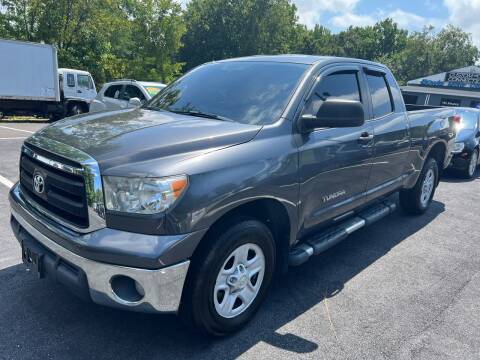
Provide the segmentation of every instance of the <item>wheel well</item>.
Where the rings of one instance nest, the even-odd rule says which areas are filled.
[[[82,101],[69,101],[67,107],[68,110],[70,111],[73,106],[78,105],[85,111],[83,112],[88,112],[88,107],[87,103],[86,103]]]
[[[441,143],[436,143],[431,149],[428,156],[433,158],[437,161],[438,167],[440,174],[444,169],[444,164],[446,153],[446,148],[445,144]]]
[[[290,220],[287,211],[282,203],[276,200],[270,199],[259,199],[241,205],[231,210],[224,214],[218,219],[214,223],[203,237],[195,251],[194,256],[206,246],[211,239],[215,239],[218,234],[239,221],[246,218],[258,220],[266,225],[272,233],[276,244],[277,266],[278,273],[284,272],[288,267],[288,261],[290,237]]]
[[[433,158],[437,161],[438,169],[438,173],[437,186],[440,181],[440,177],[445,169],[443,168],[447,154],[447,147],[442,143],[436,143],[430,150],[429,154],[428,152],[428,157],[432,157]]]

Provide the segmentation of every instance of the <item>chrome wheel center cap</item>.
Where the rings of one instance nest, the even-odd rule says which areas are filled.
[[[231,276],[228,277],[227,282],[228,285],[231,286],[232,290],[240,290],[244,288],[248,283],[249,279],[248,276],[248,272],[246,268],[243,264],[238,264],[235,271]]]

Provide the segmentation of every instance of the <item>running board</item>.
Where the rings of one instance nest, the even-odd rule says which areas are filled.
[[[370,225],[390,214],[396,210],[396,204],[390,201],[385,201],[375,204],[361,211],[354,217],[319,234],[315,235],[292,248],[289,255],[289,266],[297,266],[303,264],[313,255],[317,255],[343,240],[349,235],[362,227]]]

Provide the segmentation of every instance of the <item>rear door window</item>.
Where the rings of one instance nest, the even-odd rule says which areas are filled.
[[[394,110],[392,99],[389,87],[385,77],[383,74],[377,74],[367,73],[367,81],[369,88],[371,96],[373,108],[373,112],[374,118],[378,118],[393,112]]]

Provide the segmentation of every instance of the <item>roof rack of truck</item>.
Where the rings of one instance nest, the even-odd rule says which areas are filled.
[[[115,79],[109,82],[120,81],[126,81],[137,82],[137,80],[133,79]]]

